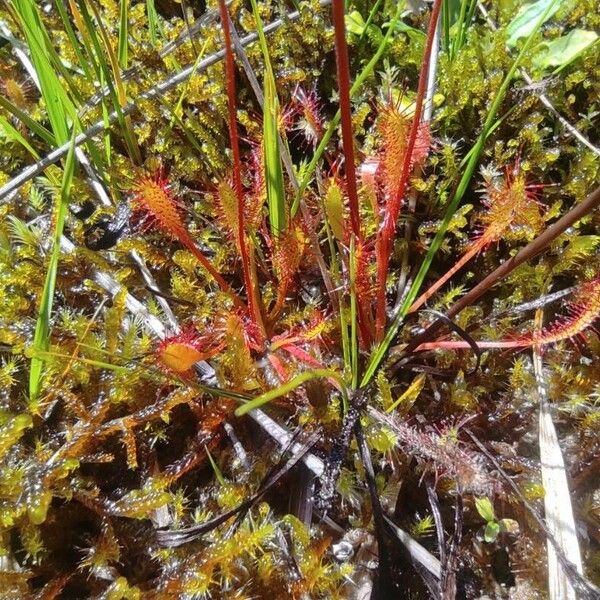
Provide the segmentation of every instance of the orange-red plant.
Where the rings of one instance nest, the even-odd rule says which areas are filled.
[[[316,147],[323,134],[323,121],[318,100],[317,95],[314,89],[307,92],[303,87],[297,86],[293,92],[291,107],[293,111],[299,118],[294,128],[302,133],[310,145]]]
[[[276,302],[269,315],[271,319],[275,318],[283,308],[287,294],[293,283],[294,276],[298,269],[306,249],[308,240],[306,235],[299,221],[289,223],[287,230],[280,235],[273,243],[272,260],[274,271],[278,281]]]
[[[402,163],[402,167],[396,192],[386,203],[383,223],[378,235],[376,247],[377,259],[377,281],[378,291],[376,309],[376,333],[377,339],[382,339],[386,318],[386,286],[391,246],[394,235],[402,201],[407,187],[409,178],[414,162],[414,153],[421,126],[421,117],[435,32],[442,4],[441,0],[435,0],[430,17],[426,44],[420,73],[413,118],[407,144]]]
[[[380,138],[380,151],[375,161],[376,170],[375,174],[376,178],[380,183],[384,193],[384,206],[388,207],[390,202],[401,194],[402,172],[407,151],[411,126],[411,120],[398,104],[394,102],[390,102],[380,108],[377,120],[377,132]],[[414,147],[410,156],[411,162],[410,167],[411,171],[427,157],[430,145],[429,125],[420,123]]]
[[[161,341],[156,349],[155,353],[161,365],[167,370],[177,374],[188,374],[195,363],[212,357],[219,353],[224,347],[223,343],[215,343],[215,336],[201,336],[197,331],[192,328],[186,328],[179,333],[168,337]]]
[[[415,312],[419,308],[441,288],[448,280],[486,247],[501,240],[511,229],[521,229],[526,228],[536,233],[543,227],[543,221],[540,207],[536,200],[536,191],[539,186],[533,185],[527,185],[525,174],[519,170],[518,161],[511,170],[507,170],[504,178],[500,184],[488,180],[486,188],[486,195],[484,202],[486,209],[480,216],[481,227],[478,236],[469,245],[466,251],[458,261],[411,305],[409,313]]]
[[[168,181],[160,170],[153,176],[143,176],[132,191],[134,192],[133,200],[134,206],[143,213],[146,224],[155,226],[180,242],[190,251],[215,280],[221,289],[229,295],[237,306],[244,307],[244,303],[229,284],[225,281],[221,274],[216,270],[200,250],[187,229],[180,214],[179,207],[168,186]]]

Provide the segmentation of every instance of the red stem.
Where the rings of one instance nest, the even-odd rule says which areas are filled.
[[[348,52],[345,29],[345,5],[344,0],[332,0],[332,12],[335,35],[335,47],[337,62],[337,72],[339,84],[339,100],[341,119],[343,148],[345,160],[345,172],[347,191],[349,200],[351,227],[357,241],[361,240],[359,208],[354,157],[354,147],[350,93],[350,77]]]
[[[394,234],[402,200],[405,194],[411,170],[413,154],[421,122],[421,116],[426,88],[435,32],[442,3],[441,0],[434,0],[428,29],[427,38],[422,65],[419,78],[414,114],[413,118],[397,192],[388,202],[385,208],[384,221],[376,243],[377,265],[377,280],[378,292],[376,314],[376,329],[377,339],[382,339],[386,318],[386,285],[390,255],[390,248]]]
[[[476,341],[476,345],[481,349],[514,349],[534,346],[537,342],[533,340],[515,340],[511,341]],[[459,340],[453,341],[446,341],[428,342],[421,344],[416,348],[415,352],[440,349],[468,349],[473,347],[466,341]]]
[[[232,44],[229,17],[225,0],[219,0],[220,15],[224,37],[225,53],[225,63],[228,104],[228,114],[230,141],[233,157],[233,186],[237,197],[238,215],[238,236],[245,284],[250,312],[263,337],[265,334],[260,307],[255,289],[247,243],[245,228],[245,201],[241,178],[241,170],[242,170],[237,123],[236,89],[235,78],[235,65]]]
[[[334,26],[336,59],[339,88],[339,101],[341,120],[346,185],[349,202],[351,229],[357,243],[362,244],[356,174],[354,154],[354,146],[350,92],[350,75],[348,49],[346,41],[345,20],[345,0],[332,0],[332,17]],[[365,346],[371,345],[371,333],[367,325],[368,321],[365,304],[358,302],[358,323],[362,340]]]

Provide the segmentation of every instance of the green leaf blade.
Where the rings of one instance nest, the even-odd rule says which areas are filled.
[[[557,67],[561,69],[572,62],[591,46],[597,42],[599,36],[596,32],[579,29],[574,29],[567,34],[551,41],[540,44],[540,50],[533,60],[534,66],[540,70],[544,70],[550,67]]]
[[[556,2],[556,0],[539,0],[536,2],[524,5],[517,14],[506,27],[507,39],[507,46],[514,47],[520,39],[526,38],[536,31],[542,24],[553,16],[558,10],[562,2]],[[538,26],[538,21],[543,15],[543,20]]]
[[[121,0],[120,5],[120,20],[118,44],[118,55],[119,65],[124,71],[128,66],[128,14],[129,4],[128,0]]]
[[[60,242],[63,231],[69,201],[75,166],[75,142],[76,133],[74,129],[70,148],[66,160],[64,169],[53,237],[53,244],[41,299],[33,342],[34,354],[31,360],[29,380],[29,393],[31,402],[35,400],[40,396],[44,361],[34,352],[44,352],[48,350],[50,343],[50,325],[60,252]]]
[[[276,237],[282,234],[287,226],[287,210],[285,196],[285,188],[281,155],[279,145],[279,132],[278,127],[280,110],[274,74],[271,66],[270,57],[261,19],[256,0],[252,0],[252,8],[264,62],[264,79],[263,90],[264,96],[263,119],[263,136],[267,199],[271,231]]]

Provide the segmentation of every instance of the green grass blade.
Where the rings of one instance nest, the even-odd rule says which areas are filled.
[[[128,68],[128,12],[129,4],[128,0],[121,0],[120,5],[120,20],[118,46],[118,59],[120,68],[124,70]]]
[[[226,481],[221,471],[212,456],[208,448],[205,445],[205,450],[212,468],[215,474],[215,476],[220,485],[226,485]]]
[[[342,284],[340,275],[341,271],[340,260],[341,253],[337,251],[336,247],[337,241],[334,237],[330,223],[327,209],[322,195],[320,198],[321,208],[324,218],[324,226],[327,238],[330,254],[330,262],[329,269],[333,283],[339,290]],[[342,296],[338,294],[338,314],[341,337],[345,371],[350,373],[352,370],[350,344],[350,338],[348,334],[348,325],[345,316],[344,306]]]
[[[169,124],[168,131],[167,129],[169,135],[176,120],[181,118],[181,108],[195,74],[199,65],[202,61],[204,57],[209,44],[210,40],[206,39],[198,54],[189,77],[186,82],[182,90],[174,109],[171,109],[172,113],[172,117]]]
[[[40,393],[44,360],[35,355],[35,352],[45,352],[49,349],[50,329],[50,324],[60,251],[60,241],[62,234],[69,201],[75,165],[75,130],[74,130],[70,149],[66,159],[61,188],[56,214],[52,249],[41,299],[33,342],[34,355],[31,360],[29,383],[29,393],[31,401],[35,401]]]
[[[368,29],[372,22],[383,1],[384,0],[377,0],[373,6],[370,11],[366,21],[364,25],[364,28],[359,37],[357,44],[359,51],[365,39]]]
[[[146,0],[146,10],[149,32],[150,39],[153,45],[156,46],[158,42],[158,34],[159,28],[158,17],[155,6],[155,0]]]
[[[326,369],[316,369],[305,371],[280,386],[261,395],[247,402],[235,410],[235,416],[241,416],[275,399],[286,395],[294,390],[307,381],[319,378],[333,378],[341,384],[343,384],[339,374],[333,371]]]
[[[98,24],[98,30],[102,39],[102,44],[85,2],[79,1],[80,12],[86,28],[87,33],[92,43],[106,82],[110,91],[110,95],[120,128],[124,138],[130,158],[137,164],[141,164],[141,154],[130,119],[123,114],[123,108],[127,102],[124,86],[120,76],[120,69],[117,58],[112,47],[110,38],[93,1],[90,5]],[[106,60],[105,54],[109,57],[110,67]]]
[[[450,47],[450,15],[451,11],[450,6],[450,0],[444,0],[442,7],[442,47],[445,53],[449,55]]]
[[[49,132],[25,113],[4,98],[0,98],[0,104],[23,122],[32,131],[51,146],[68,144],[68,132],[74,122],[81,127],[73,101],[80,102],[79,92],[71,80],[53,46],[50,38],[35,7],[25,1],[12,11],[19,21],[26,38],[29,54],[46,107],[49,119],[55,135]],[[102,174],[105,166],[99,154],[92,143],[88,143],[87,147],[97,171]],[[77,41],[64,6],[60,5],[59,13],[67,29],[67,36],[73,43]],[[79,50],[78,55],[85,73],[91,70],[88,63],[76,44],[75,51]],[[63,86],[61,77],[67,82],[72,93],[73,100]]]
[[[477,4],[477,0],[462,0],[461,5],[461,10],[458,25],[458,32],[453,42],[452,56],[455,57],[464,44],[467,31],[472,22],[475,10]],[[469,4],[468,9],[464,10],[468,2]]]
[[[99,368],[124,373],[131,370],[130,366],[115,365],[115,364],[72,355],[40,350],[36,348],[33,348],[30,353],[32,356],[32,363],[34,358],[35,359],[43,363],[53,358],[62,358]]]
[[[490,130],[494,126],[497,112],[516,73],[530,47],[537,32],[558,0],[553,0],[542,14],[529,34],[518,55],[512,64],[497,92],[488,112],[480,134],[452,199],[449,204],[442,222],[437,232],[395,320],[387,331],[386,335],[373,354],[370,360],[360,385],[365,386],[373,377],[387,352],[403,321],[411,305],[416,298],[436,254],[442,244],[450,222],[469,185],[482,153],[485,142]]]
[[[256,0],[251,0],[253,12],[264,62],[264,79],[263,138],[265,162],[267,198],[271,231],[276,237],[284,232],[287,226],[287,214],[283,168],[279,145],[279,132],[278,127],[280,110],[274,74],[271,65],[268,48]]]
[[[32,62],[39,80],[41,92],[45,102],[49,120],[57,142],[62,145],[69,140],[69,118],[73,123],[76,119],[75,110],[58,77],[50,61],[46,45],[45,31],[38,11],[32,0],[22,0],[13,4],[15,12],[20,19],[22,27],[30,53]]]
[[[452,41],[451,57],[454,58],[460,46],[461,40],[465,26],[465,21],[467,13],[467,6],[471,0],[461,0],[460,6],[460,10],[458,20],[456,24],[457,32]]]
[[[20,121],[33,133],[39,137],[51,146],[56,146],[56,140],[53,134],[40,124],[34,120],[26,113],[20,109],[6,98],[0,94],[0,107],[6,110]]]
[[[53,76],[59,81],[58,77],[60,76],[68,88],[71,96],[77,104],[83,104],[83,99],[80,89],[74,82],[71,73],[59,55],[41,18],[37,5],[29,0],[21,0],[17,2],[13,0],[14,14],[18,16],[18,21],[23,32],[39,78],[41,79],[42,75],[39,70],[40,63],[46,65],[50,72],[48,75]],[[73,106],[65,106],[72,117],[74,113]],[[69,98],[64,87],[60,82],[60,86],[65,92],[65,97]]]
[[[278,130],[277,126],[279,110],[277,96],[273,81],[268,76],[265,81],[264,92],[265,98],[264,113],[263,117],[264,121],[264,140],[266,182],[270,224],[272,233],[277,236],[284,232],[287,226],[287,216],[282,162],[279,147]]]
[[[97,59],[89,37],[87,33],[87,27],[81,11],[74,0],[69,0],[69,5],[71,12],[72,18],[79,32],[81,38],[81,42],[86,52],[88,63],[94,71],[97,80],[101,80],[101,68]],[[62,0],[58,0],[59,3]]]
[[[35,160],[39,160],[39,155],[32,147],[29,143],[22,135],[19,131],[15,129],[12,125],[4,116],[0,115],[0,133],[4,132],[5,137],[14,141],[20,144],[33,156]]]
[[[104,130],[102,138],[104,145],[104,152],[107,165],[111,165],[112,161],[112,150],[109,115],[110,113],[107,100],[104,97],[101,102],[102,112],[102,117],[104,124]],[[103,71],[100,69],[100,82],[101,88],[105,88],[106,80]]]
[[[54,5],[55,5],[60,16],[70,43],[71,48],[77,56],[78,64],[84,72],[88,80],[94,80],[93,72],[93,68],[90,66],[88,57],[85,56],[76,35],[65,7],[63,0],[55,0]]]
[[[170,114],[170,123],[167,131],[169,136],[175,123],[179,127],[193,148],[200,154],[202,154],[204,150],[201,144],[196,138],[194,134],[186,124],[182,117],[177,114],[177,107],[173,108],[171,104],[165,99],[159,98],[160,103],[166,113]]]

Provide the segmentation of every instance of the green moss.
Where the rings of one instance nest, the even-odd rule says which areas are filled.
[[[345,535],[315,516],[305,524],[286,502],[311,493],[299,464],[266,491],[261,487],[289,458],[259,426],[233,415],[239,401],[229,395],[258,396],[308,370],[327,367],[348,384],[353,364],[349,271],[351,248],[341,130],[337,128],[302,199],[305,209],[292,236],[272,236],[265,206],[249,206],[264,195],[261,158],[262,115],[238,56],[236,97],[246,206],[254,209],[246,238],[266,332],[217,285],[189,246],[133,214],[112,247],[97,252],[85,246],[89,227],[115,221],[141,178],[163,168],[182,219],[194,242],[244,302],[247,297],[238,234],[220,215],[214,192],[222,182],[233,185],[225,72],[220,61],[151,101],[138,96],[196,60],[201,47],[207,57],[221,48],[221,30],[211,12],[194,39],[161,57],[158,50],[184,33],[200,16],[194,3],[156,2],[160,26],[158,46],[150,41],[145,2],[130,0],[126,98],[137,106],[129,118],[144,160],[132,165],[119,123],[81,148],[89,155],[112,204],[102,207],[83,168],[76,172],[70,203],[96,210],[82,220],[69,213],[65,232],[76,248],[60,256],[48,354],[44,355],[43,394],[29,402],[26,391],[33,336],[45,277],[62,163],[49,168],[0,205],[0,553],[0,586],[16,596],[125,598],[347,598],[354,583],[371,579],[370,563],[376,559],[374,516],[365,467],[355,442],[341,452],[336,493],[328,515]],[[530,502],[543,498],[536,462],[537,395],[530,348],[484,352],[478,370],[472,349],[422,351],[396,365],[407,343],[435,317],[428,309],[408,315],[367,403],[371,409],[391,412],[385,426],[370,413],[362,418],[384,512],[433,550],[424,480],[435,485],[444,521],[453,512],[458,486],[469,507],[478,485],[523,525],[517,541],[496,540],[533,594],[544,594],[541,574],[526,571],[544,561],[544,539],[529,521],[521,501],[503,488],[463,429],[464,422],[493,450]],[[596,145],[600,89],[600,43],[555,74],[535,70],[536,45],[576,28],[599,29],[596,1],[567,2],[536,37],[524,63],[537,80],[531,87],[515,76],[473,177],[424,282],[432,285],[479,238],[486,208],[481,188],[516,172],[535,190],[537,217],[506,230],[498,241],[485,247],[428,301],[428,307],[443,312],[600,184],[599,156],[573,139],[535,93],[542,90],[559,113]],[[505,49],[506,26],[523,2],[504,0],[488,8],[500,27],[495,32],[477,15],[455,56],[440,52],[429,155],[413,172],[391,248],[391,269],[386,280],[390,315],[430,247],[494,96],[514,57]],[[387,150],[376,123],[390,102],[412,114],[430,12],[408,13],[353,102],[352,123],[359,183],[362,246],[358,307],[371,312],[378,287],[376,257],[386,198],[377,163]],[[453,319],[472,339],[493,342],[520,339],[535,329],[535,310],[514,308],[540,298],[545,324],[566,313],[563,300],[546,304],[545,295],[595,278],[600,271],[600,216],[586,216]],[[337,109],[338,89],[330,8],[311,0],[299,4],[300,15],[267,38],[283,112],[280,127],[297,173],[302,173],[314,150],[298,122],[302,93],[316,92],[310,108],[325,128]],[[544,371],[563,450],[570,465],[575,512],[594,525],[595,503],[580,511],[583,496],[595,498],[600,385],[596,363],[600,342],[591,328],[574,340],[543,349]],[[325,376],[275,399],[263,409],[301,444],[317,435],[310,452],[327,462],[339,442],[348,405],[357,396]],[[156,337],[158,321],[170,336],[180,333],[173,320],[199,335],[192,341],[213,367],[200,387],[193,373],[174,373],[161,368]],[[0,91],[40,124],[48,127],[47,108],[37,92],[27,89],[25,73],[8,43],[0,48]],[[41,13],[49,37],[82,99],[92,98],[100,85],[87,77],[55,8]],[[396,5],[384,1],[364,39],[349,34],[352,79],[369,62],[389,24]],[[479,595],[494,594],[486,552],[476,540],[479,527],[466,510],[460,554],[481,578],[473,584]],[[155,529],[183,529],[209,521],[263,491],[253,505],[180,547],[159,548]],[[23,146],[0,132],[0,186],[33,160]],[[94,3],[115,49],[118,41],[120,1]],[[84,130],[113,109],[111,98],[77,106]],[[228,7],[240,37],[256,29],[248,4],[235,1]],[[43,157],[52,148],[2,108],[0,112]],[[392,573],[406,597],[425,597],[406,567]],[[597,539],[581,539],[589,575],[596,576]],[[248,61],[262,85],[263,59],[258,43],[246,47]],[[356,362],[361,373],[374,347],[358,332]],[[282,15],[282,3],[258,3],[265,24]],[[366,20],[373,3],[359,0],[348,6]],[[98,282],[99,271],[121,284],[109,294]],[[286,206],[291,206],[296,190],[286,174]],[[153,280],[142,276],[132,253],[141,256]],[[331,544],[343,538],[353,551],[334,553]],[[329,290],[321,279],[323,263],[333,279]],[[441,331],[442,341],[461,339],[450,330]],[[5,7],[0,18],[15,27]],[[333,212],[330,180],[337,185]]]

